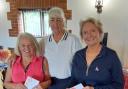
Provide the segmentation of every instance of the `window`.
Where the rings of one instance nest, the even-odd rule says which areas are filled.
[[[20,11],[21,13],[20,18],[19,22],[20,20],[20,25],[23,25],[21,26],[20,27],[20,32],[27,32],[32,34],[36,37],[40,37],[49,35],[50,33],[51,35],[51,29],[50,29],[48,21],[49,21],[48,16],[48,15],[47,11],[41,10],[22,10]]]

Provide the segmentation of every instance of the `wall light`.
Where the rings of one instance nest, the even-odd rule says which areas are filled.
[[[97,13],[100,14],[102,13],[103,1],[104,0],[96,0],[95,3],[95,8],[97,9]]]

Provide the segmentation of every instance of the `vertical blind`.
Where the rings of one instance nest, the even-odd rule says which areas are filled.
[[[50,33],[51,35],[51,28],[49,27],[49,23],[48,12],[44,10],[39,10],[41,9],[37,10],[21,10],[21,15],[20,20],[21,22],[20,23],[22,24],[21,28],[22,26],[21,30],[20,28],[21,32],[27,32],[32,34],[36,37],[40,37],[49,35]]]

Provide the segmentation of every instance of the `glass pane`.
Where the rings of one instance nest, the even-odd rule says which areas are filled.
[[[32,34],[36,37],[39,37],[46,36],[52,33],[51,28],[49,26],[49,22],[48,15],[47,11],[41,10],[23,10],[21,14],[22,19],[21,17],[20,19],[20,23],[21,23],[23,24],[19,24],[23,26],[19,26],[22,33],[23,32],[27,32]]]
[[[32,34],[37,37],[40,37],[41,35],[41,30],[40,17],[40,12],[38,11],[24,11],[24,24],[25,32],[27,32]]]
[[[49,19],[47,11],[46,14],[44,11],[44,36],[46,36],[52,33],[51,28],[49,26]]]

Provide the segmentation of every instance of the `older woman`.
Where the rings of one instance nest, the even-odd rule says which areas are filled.
[[[27,33],[23,33],[19,34],[19,35],[17,39],[16,51],[16,55],[17,55],[15,60],[11,63],[10,64],[7,70],[6,77],[4,83],[5,87],[8,89],[27,89],[25,85],[24,84],[28,76],[33,78],[39,81],[40,82],[39,85],[36,86],[35,89],[45,89],[49,87],[47,86],[49,86],[51,82],[49,73],[48,64],[47,60],[43,57],[40,56],[40,54],[39,45],[37,41],[31,34]]]
[[[79,39],[75,36],[66,31],[65,25],[66,25],[65,17],[64,13],[62,9],[57,7],[54,7],[49,10],[49,24],[51,28],[52,32],[53,33],[45,38],[44,39],[45,46],[45,50],[44,54],[45,56],[48,60],[50,73],[52,77],[52,83],[53,83],[50,89],[65,89],[69,83],[71,74],[71,66],[72,58],[75,52],[81,48],[81,45]]]
[[[123,89],[124,85],[122,69],[120,61],[115,51],[105,46],[100,44],[102,36],[103,31],[102,30],[102,23],[97,20],[93,18],[89,18],[89,19],[82,21],[80,25],[80,33],[82,38],[87,45],[84,49],[80,50],[74,55],[72,69],[72,84],[75,85],[79,83],[83,83],[84,84],[84,88],[82,89]]]

